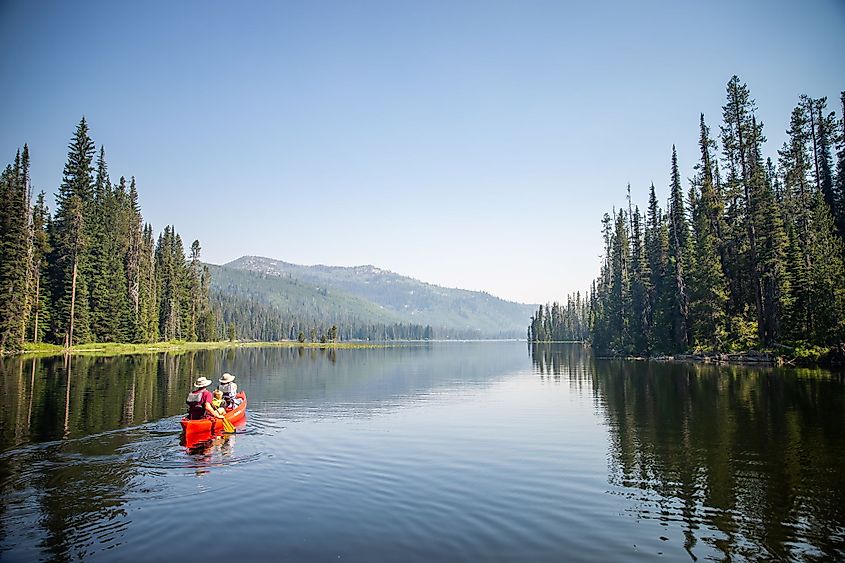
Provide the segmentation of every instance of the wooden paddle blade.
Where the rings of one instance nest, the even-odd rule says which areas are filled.
[[[224,430],[229,433],[235,433],[235,429],[231,422],[227,419],[226,418],[222,418],[221,420],[223,424]]]

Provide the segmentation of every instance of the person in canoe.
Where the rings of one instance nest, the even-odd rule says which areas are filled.
[[[236,397],[238,390],[237,384],[235,382],[235,377],[229,373],[224,373],[219,380],[219,384],[217,389],[223,393],[223,397],[226,403],[226,408],[231,409],[239,405],[241,401],[241,398]]]
[[[203,376],[201,376],[194,382],[194,390],[187,395],[186,402],[188,406],[188,418],[192,420],[198,420],[204,418],[224,418],[224,415],[218,412],[212,407],[213,395],[207,388],[212,382]]]
[[[213,393],[213,399],[211,403],[213,409],[221,415],[225,415],[226,400],[223,397],[223,393],[219,389],[215,389]]]

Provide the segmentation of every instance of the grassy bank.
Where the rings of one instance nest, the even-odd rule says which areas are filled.
[[[165,342],[135,344],[131,343],[91,343],[74,346],[69,352],[73,355],[104,356],[112,356],[157,353],[182,353],[190,351],[225,349],[277,347],[286,348],[347,349],[384,347],[390,345],[382,343],[352,342],[341,342],[329,343],[288,341],[272,342],[242,342],[236,341],[200,342],[169,341]],[[21,355],[30,356],[43,356],[60,355],[66,352],[64,347],[57,345],[40,343],[35,345],[30,343],[25,345]]]

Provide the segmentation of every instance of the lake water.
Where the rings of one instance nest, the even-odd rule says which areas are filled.
[[[107,358],[0,359],[0,559],[6,561],[215,559],[313,561],[593,561],[765,559],[829,560],[845,558],[845,384],[841,375],[819,370],[790,370],[597,360],[578,344],[532,348],[523,342],[478,342],[331,351],[269,348]],[[200,374],[215,379],[225,370],[234,374],[249,400],[247,424],[236,432],[188,447],[180,437],[179,421],[190,382]]]

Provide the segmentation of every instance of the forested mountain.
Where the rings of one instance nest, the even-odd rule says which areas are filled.
[[[212,277],[212,302],[216,310],[220,311],[224,324],[234,326],[236,338],[269,341],[288,339],[327,340],[365,340],[430,339],[458,335],[442,330],[435,333],[432,327],[406,322],[400,317],[366,300],[341,292],[319,288],[295,279],[240,270],[208,264]]]
[[[669,353],[690,350],[772,347],[842,346],[845,334],[845,123],[827,108],[827,99],[801,96],[789,120],[787,140],[777,153],[777,162],[763,156],[765,138],[749,88],[734,75],[728,83],[718,139],[713,136],[703,114],[699,121],[699,152],[694,175],[684,190],[674,146],[669,161],[669,197],[664,211],[651,185],[646,212],[632,205],[629,186],[627,206],[603,217],[604,257],[599,275],[579,307],[541,306],[529,327],[529,339],[546,340],[559,335],[589,338],[598,351],[625,354]],[[585,334],[572,335],[571,326],[589,327]],[[845,91],[840,100],[845,111]]]
[[[194,240],[188,261],[181,238],[170,225],[155,239],[151,225],[143,223],[135,180],[122,177],[114,184],[109,175],[103,146],[97,152],[83,117],[69,143],[67,159],[53,215],[48,212],[43,191],[32,200],[29,147],[25,145],[0,176],[0,353],[18,350],[27,342],[49,342],[66,345],[97,341],[148,342],[160,340],[213,340],[221,330],[208,301],[209,273],[200,262],[200,243]]]
[[[441,288],[370,267],[354,268],[305,267],[264,259],[244,258],[225,268],[200,263],[200,241],[194,241],[187,257],[181,237],[171,225],[155,238],[151,225],[143,223],[135,177],[111,182],[103,146],[97,151],[83,117],[69,143],[67,159],[53,214],[48,211],[44,192],[32,197],[29,146],[24,146],[0,176],[0,353],[18,351],[27,343],[49,342],[66,346],[90,342],[151,342],[161,340],[214,340],[225,337],[258,340],[302,339],[307,340],[473,338],[518,335],[533,307],[506,302],[483,293]]]
[[[524,337],[524,323],[534,310],[534,306],[506,301],[482,292],[440,287],[368,265],[355,267],[305,266],[261,257],[245,256],[225,265],[226,268],[262,274],[265,279],[286,280],[287,286],[279,286],[278,295],[273,299],[284,308],[297,301],[304,287],[311,286],[319,294],[333,302],[332,307],[366,321],[388,322],[395,320],[404,323],[432,326],[440,338],[449,334],[467,337]],[[312,296],[308,298],[317,306],[322,301]]]

